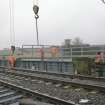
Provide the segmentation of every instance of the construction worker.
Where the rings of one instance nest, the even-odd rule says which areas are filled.
[[[52,57],[57,57],[58,52],[59,54],[59,49],[56,47],[51,47],[51,53]]]
[[[103,59],[101,51],[100,53],[99,51],[96,55],[95,60],[95,64],[99,65],[100,64],[102,63],[102,59]]]
[[[9,66],[12,68],[14,68],[16,63],[16,58],[13,56],[9,56],[8,58]]]
[[[96,55],[95,59],[94,63],[95,61],[95,67],[97,73],[98,71],[98,75],[99,77],[103,76],[103,53],[102,52],[98,52]]]
[[[15,50],[15,46],[11,46],[11,53],[9,57],[8,58],[8,62],[10,67],[13,68],[15,67],[16,63],[16,59],[14,55]]]
[[[42,47],[43,48],[38,48],[37,53],[38,55],[41,59],[42,61],[44,59],[45,51],[44,53],[44,48]]]

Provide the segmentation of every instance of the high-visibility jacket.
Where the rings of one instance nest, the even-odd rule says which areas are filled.
[[[44,57],[44,49],[42,48],[39,49],[41,59],[45,58]]]
[[[97,54],[95,59],[95,63],[101,63],[103,59],[102,55],[101,54]]]
[[[52,46],[51,51],[52,56],[56,56],[58,54],[59,50],[57,47],[53,47]]]
[[[8,61],[11,67],[15,67],[16,59],[14,56],[9,56],[8,59]]]

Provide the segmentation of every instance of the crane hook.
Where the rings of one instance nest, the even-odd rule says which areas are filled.
[[[38,14],[39,10],[39,6],[35,5],[33,6],[33,10],[35,14],[35,18],[38,19],[39,18]]]

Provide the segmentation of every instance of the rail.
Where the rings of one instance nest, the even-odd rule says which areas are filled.
[[[25,73],[26,72],[22,72],[22,69],[13,68],[16,70],[20,70],[18,71],[13,71],[15,72],[4,70],[0,72],[4,72],[8,74],[9,73],[11,74],[23,76],[32,78],[33,79],[38,79],[51,82],[51,81],[55,83],[59,83],[68,85],[69,84],[73,86],[81,87],[89,89],[95,89],[101,91],[99,90],[104,91],[105,91],[105,85],[104,83],[105,79],[103,78],[98,78],[86,76],[87,77],[83,76],[80,76],[76,75],[78,76],[72,75],[62,74],[63,77],[60,77],[61,74],[53,73],[52,74],[50,73],[48,74],[54,75],[54,74],[57,76],[53,77],[55,76],[50,76],[46,75],[44,76],[43,74],[48,72],[42,72],[42,74],[40,75],[35,75],[36,72],[39,73],[41,72],[36,71],[35,73],[29,73],[29,71]],[[70,78],[67,78],[68,77]]]

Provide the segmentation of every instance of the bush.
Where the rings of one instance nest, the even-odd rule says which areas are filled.
[[[93,64],[93,59],[92,58],[84,57],[81,57],[77,58],[73,58],[74,69],[77,70],[78,75],[79,74],[86,75],[90,75],[91,73],[91,68]]]

